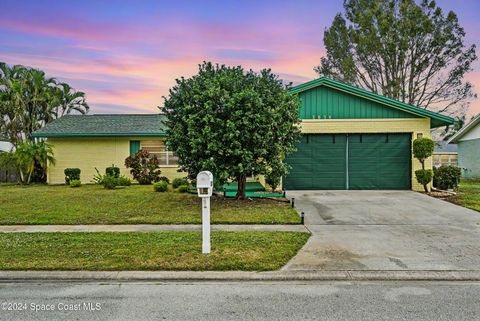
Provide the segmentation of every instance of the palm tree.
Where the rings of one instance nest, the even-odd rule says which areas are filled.
[[[73,112],[87,113],[89,109],[84,93],[75,91],[71,86],[65,83],[58,82],[55,78],[47,77],[43,71],[18,65],[12,66],[0,62],[0,132],[9,138],[12,144],[16,146],[25,141],[33,141],[32,133],[57,118]]]
[[[26,143],[21,143],[17,148],[14,153],[16,160],[21,181],[25,184],[29,184],[36,165],[40,166],[45,174],[48,164],[55,165],[55,159],[53,155],[53,150],[52,145],[46,142],[42,141],[43,142],[33,143],[28,142]]]

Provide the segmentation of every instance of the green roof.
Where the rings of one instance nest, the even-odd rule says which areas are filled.
[[[326,86],[368,99],[391,107],[397,108],[404,111],[424,117],[427,117],[431,119],[431,127],[433,128],[442,126],[451,125],[454,123],[454,119],[448,116],[433,112],[420,107],[415,106],[408,104],[356,87],[352,86],[324,77],[307,82],[291,88],[289,92],[292,94],[296,94],[320,86]]]
[[[166,127],[164,123],[165,116],[160,114],[99,114],[95,115],[66,115],[53,121],[42,128],[33,133],[33,137],[107,137],[130,136],[165,136],[165,131]]]

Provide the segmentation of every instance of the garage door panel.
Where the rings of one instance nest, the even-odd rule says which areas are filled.
[[[299,144],[298,151],[287,158],[287,162],[292,166],[291,173],[284,178],[284,189],[347,189],[347,166],[348,168],[348,189],[410,189],[411,159],[411,134],[352,134],[348,135],[344,134],[320,134],[318,135],[305,135]],[[347,139],[348,141],[348,166],[347,163]]]

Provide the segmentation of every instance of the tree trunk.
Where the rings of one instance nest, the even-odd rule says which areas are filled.
[[[237,176],[238,187],[237,192],[237,199],[246,199],[245,189],[246,181],[246,174],[241,174]]]

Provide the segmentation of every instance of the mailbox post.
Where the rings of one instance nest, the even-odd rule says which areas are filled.
[[[210,198],[212,194],[213,190],[213,174],[208,171],[203,171],[197,174],[197,186],[198,195],[202,200],[202,253],[206,254],[210,253]]]

